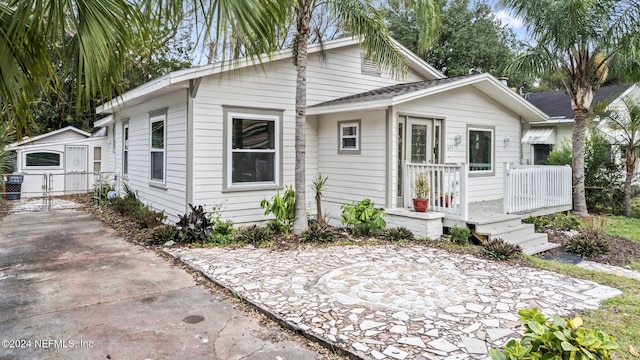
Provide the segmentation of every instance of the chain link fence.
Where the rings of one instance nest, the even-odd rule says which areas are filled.
[[[17,174],[0,174],[0,212],[29,212],[46,211],[60,209],[77,208],[79,204],[67,198],[72,195],[93,193],[92,197],[96,205],[106,200],[108,196],[118,196],[121,188],[118,174],[113,172],[90,173],[86,172],[67,172],[69,173],[29,174],[25,173]]]

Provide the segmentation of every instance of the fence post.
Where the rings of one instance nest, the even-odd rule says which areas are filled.
[[[467,182],[469,171],[469,165],[466,163],[462,163],[460,169],[460,204],[461,218],[463,221],[467,221],[469,216],[468,211],[468,180]]]
[[[511,198],[511,190],[509,182],[510,163],[504,161],[503,166],[503,214],[509,214],[511,210],[511,206],[510,202]]]

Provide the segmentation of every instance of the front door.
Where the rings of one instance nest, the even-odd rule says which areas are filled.
[[[65,153],[65,193],[70,194],[85,192],[88,192],[88,183],[87,166],[88,168],[87,146],[65,146]]]
[[[397,195],[397,207],[404,207],[404,191],[403,176],[404,164],[408,162],[419,164],[435,164],[440,163],[441,151],[441,120],[404,116],[400,116],[398,123],[398,165],[397,174],[398,180]]]

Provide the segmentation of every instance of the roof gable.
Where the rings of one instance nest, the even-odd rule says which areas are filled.
[[[269,55],[262,55],[257,58],[246,58],[207,65],[186,69],[178,70],[150,81],[108,102],[96,107],[96,113],[100,114],[111,113],[118,107],[131,103],[139,103],[150,97],[167,93],[182,88],[188,88],[191,81],[207,76],[234,71],[252,66],[258,66],[262,63],[269,63],[292,58],[292,49],[285,49]],[[409,68],[427,79],[438,79],[445,78],[444,74],[427,63],[395,40],[391,41],[405,58],[405,62]],[[324,42],[322,45],[316,44],[310,44],[308,50],[309,54],[350,46],[358,45],[362,42],[355,38],[348,37]]]
[[[358,94],[344,97],[308,107],[307,115],[315,115],[335,112],[352,111],[366,109],[382,108],[399,104],[446,91],[466,86],[472,86],[512,111],[518,114],[528,121],[543,121],[548,118],[542,111],[531,104],[490,74],[483,74],[471,75],[426,81],[407,83],[389,86]]]
[[[54,143],[58,141],[62,141],[66,140],[87,138],[92,137],[90,133],[83,131],[72,126],[69,126],[64,128],[60,129],[36,136],[32,137],[25,138],[20,141],[8,145],[9,148],[13,148],[21,146],[30,144],[43,143]]]

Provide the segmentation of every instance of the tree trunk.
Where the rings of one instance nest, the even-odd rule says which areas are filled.
[[[316,214],[318,224],[322,226],[323,225],[325,225],[324,217],[322,213],[322,208],[321,199],[322,195],[320,193],[316,193],[315,198],[316,202],[316,206],[317,216]]]
[[[626,217],[632,217],[631,210],[632,189],[631,187],[633,175],[635,167],[635,149],[628,148],[626,156],[626,174],[624,188],[624,213]]]
[[[297,50],[296,67],[297,71],[296,84],[296,102],[295,109],[296,113],[295,130],[295,216],[293,227],[293,232],[298,235],[308,228],[306,208],[306,180],[305,167],[306,145],[306,95],[307,45],[309,34],[311,12],[311,8],[303,2],[300,2],[297,17]]]
[[[586,124],[586,115],[588,110],[584,108],[575,109],[575,120],[573,128],[572,148],[572,159],[573,175],[572,179],[573,183],[573,207],[575,215],[580,216],[587,216],[588,212],[586,204],[585,189],[585,170],[584,166],[585,150]]]

